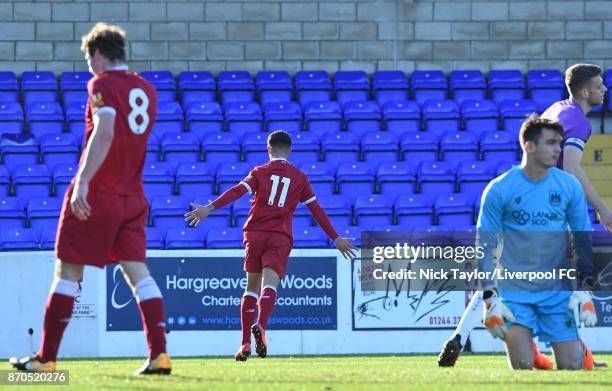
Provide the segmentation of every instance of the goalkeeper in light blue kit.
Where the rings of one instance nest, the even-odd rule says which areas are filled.
[[[539,340],[552,345],[558,369],[572,369],[593,368],[592,355],[585,360],[580,345],[574,309],[580,307],[579,320],[587,326],[595,326],[596,316],[589,289],[593,286],[594,274],[590,236],[591,227],[584,192],[579,182],[574,176],[555,167],[561,152],[563,129],[560,123],[532,116],[523,123],[519,136],[524,155],[522,163],[492,181],[485,189],[477,224],[478,244],[485,247],[485,255],[478,265],[479,271],[492,274],[480,281],[485,304],[484,315],[485,328],[495,337],[504,340],[510,364],[514,369],[532,369],[534,357],[532,339],[536,335]],[[556,272],[556,276],[534,281],[523,278],[500,279],[495,282],[494,263],[498,245],[502,245],[497,262],[501,270],[529,272]],[[570,280],[561,278],[560,272],[567,269],[568,230],[572,232],[572,249],[576,257],[578,290],[574,292]]]

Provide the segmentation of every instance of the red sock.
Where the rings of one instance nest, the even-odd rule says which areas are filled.
[[[63,334],[70,320],[75,299],[73,296],[69,296],[52,292],[49,296],[46,307],[42,335],[41,345],[37,354],[38,357],[41,362],[54,361],[56,360],[59,347]]]
[[[261,295],[259,301],[259,313],[258,324],[266,330],[268,320],[274,308],[275,304],[276,296],[276,291],[270,287],[266,287],[261,291]]]
[[[245,294],[242,299],[241,310],[242,343],[242,345],[246,344],[251,342],[251,326],[254,324],[257,317],[257,298],[249,294]]]
[[[162,298],[152,298],[138,303],[141,315],[144,331],[147,339],[149,351],[149,357],[152,359],[156,358],[160,353],[166,353],[166,348],[165,329],[164,306]]]

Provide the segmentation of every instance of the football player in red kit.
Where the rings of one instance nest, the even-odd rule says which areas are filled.
[[[221,208],[247,194],[254,194],[254,200],[247,220],[243,228],[246,253],[244,266],[247,276],[247,286],[242,300],[241,309],[242,343],[235,357],[239,361],[245,361],[251,353],[251,332],[255,341],[255,349],[259,357],[267,357],[267,348],[265,330],[276,301],[276,289],[285,273],[290,252],[292,248],[292,218],[298,202],[307,205],[313,217],[330,238],[345,258],[350,259],[355,255],[351,238],[343,238],[338,235],[325,212],[316,200],[307,176],[287,161],[291,148],[291,136],[283,131],[275,131],[269,135],[267,145],[270,161],[253,169],[246,178],[207,205],[191,204],[195,209],[185,214],[186,220],[193,226],[197,225],[214,210]]]
[[[16,369],[27,371],[55,371],[56,358],[63,333],[71,317],[74,301],[85,264],[102,268],[108,264],[119,262],[126,279],[133,291],[138,303],[149,348],[149,358],[135,374],[170,374],[171,363],[166,351],[164,308],[160,290],[150,274],[146,262],[146,242],[145,229],[148,213],[148,203],[143,191],[142,177],[148,137],[151,131],[157,111],[157,97],[154,87],[134,72],[130,72],[125,64],[125,32],[117,26],[100,23],[82,38],[81,49],[94,76],[88,83],[89,98],[86,109],[85,143],[78,170],[65,195],[59,223],[56,248],[56,270],[45,312],[41,345],[36,355],[22,359],[12,358],[10,361]]]

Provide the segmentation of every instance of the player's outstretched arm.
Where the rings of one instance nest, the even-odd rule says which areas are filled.
[[[202,205],[191,203],[191,205],[194,209],[188,212],[184,215],[185,219],[189,224],[191,226],[196,226],[214,210],[219,209],[237,200],[248,191],[246,187],[239,183],[226,191],[216,199],[207,205]]]
[[[318,224],[330,238],[333,240],[336,247],[346,259],[351,259],[355,257],[355,251],[357,248],[352,244],[353,238],[342,238],[337,233],[327,215],[316,199],[314,199],[306,204],[313,217]]]

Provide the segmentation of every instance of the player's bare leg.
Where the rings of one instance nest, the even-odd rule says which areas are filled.
[[[145,262],[125,261],[121,261],[120,263],[126,281],[131,288],[134,295],[137,301],[141,315],[144,331],[148,342],[149,354],[148,358],[140,369],[134,373],[135,375],[162,374],[166,375],[171,373],[172,365],[166,350],[165,327],[164,306],[160,290],[155,281],[151,276],[147,266]]]
[[[280,282],[280,279],[277,273],[269,267],[265,267],[263,270],[261,295],[259,301],[259,315],[257,323],[253,325],[251,329],[255,342],[255,349],[259,357],[263,358],[267,356],[267,345],[265,337],[265,330],[270,316],[274,308],[276,299],[276,289]]]
[[[557,369],[564,370],[578,370],[583,368],[582,362],[583,364],[582,350],[579,341],[572,341],[568,342],[563,342],[553,343],[552,347],[557,365]],[[592,355],[591,357],[591,370],[592,368]]]
[[[259,293],[261,289],[262,277],[262,273],[251,273],[247,272],[247,286],[242,298],[241,309],[241,322],[242,338],[241,345],[235,356],[236,361],[246,361],[251,353],[251,329],[257,317],[257,304],[259,297]]]
[[[84,267],[83,265],[62,262],[59,258],[56,262],[55,275],[50,291],[45,310],[41,344],[39,350],[36,355],[20,359],[13,357],[9,361],[17,370],[30,371],[34,372],[51,371],[55,370],[56,364],[57,354],[64,331],[71,318],[74,301],[79,288],[79,283],[82,279]]]
[[[513,325],[508,331],[505,338],[506,349],[510,366],[514,369],[532,369],[534,360],[533,341],[532,343],[533,338],[531,330],[521,325]]]

